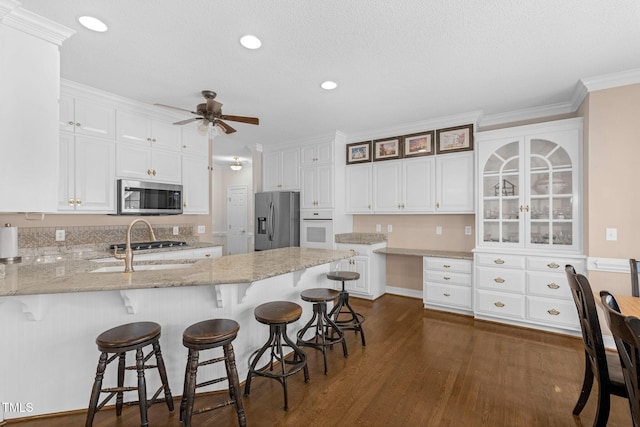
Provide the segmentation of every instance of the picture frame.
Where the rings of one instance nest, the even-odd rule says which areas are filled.
[[[473,150],[473,124],[453,127],[436,130],[436,153],[440,154]]]
[[[401,143],[402,137],[392,137],[394,138],[389,138],[377,140],[373,140],[373,162],[377,161],[398,159],[402,157],[401,152],[402,147]]]
[[[360,142],[348,144],[346,146],[346,163],[347,165],[360,163],[371,162],[371,141],[367,141],[365,142]]]
[[[435,153],[434,144],[434,131],[423,132],[403,136],[403,145],[402,152],[404,158],[415,157],[432,155]]]

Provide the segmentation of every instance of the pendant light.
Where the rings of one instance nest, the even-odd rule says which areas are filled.
[[[242,163],[239,160],[238,156],[234,156],[235,163],[230,164],[230,168],[234,171],[240,171],[243,167]]]

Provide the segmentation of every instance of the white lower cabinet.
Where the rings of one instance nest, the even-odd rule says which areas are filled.
[[[360,273],[360,279],[351,281],[345,281],[345,290],[357,297],[373,300],[383,295],[386,289],[386,257],[380,254],[374,253],[374,250],[386,247],[386,243],[382,243],[370,245],[362,244],[352,244],[340,243],[336,245],[336,250],[353,250],[357,254],[350,258],[342,260],[338,263],[337,269],[343,271],[354,271]],[[342,283],[336,281],[335,286],[336,289],[341,289]]]
[[[578,317],[564,270],[566,264],[571,264],[579,273],[584,273],[586,268],[584,256],[573,257],[566,255],[516,255],[499,253],[475,252],[475,297],[474,312],[476,317],[540,329],[555,331],[579,331]]]
[[[472,313],[472,261],[464,259],[445,258],[433,257],[423,257],[423,300],[425,308],[431,308],[468,314]]]

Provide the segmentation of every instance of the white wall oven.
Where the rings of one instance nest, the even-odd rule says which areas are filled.
[[[314,211],[309,211],[301,210],[300,217],[301,217],[300,236],[300,247],[327,249],[334,249],[334,238],[332,212]]]

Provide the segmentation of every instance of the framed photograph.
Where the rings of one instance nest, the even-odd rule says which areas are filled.
[[[460,126],[436,130],[436,151],[438,154],[473,150],[473,124]]]
[[[403,136],[403,157],[412,157],[432,155],[434,154],[434,146],[433,142],[434,138],[434,131],[429,131],[415,134],[407,135]]]
[[[367,141],[365,142],[352,143],[346,145],[346,165],[367,162],[371,162],[371,141]]]
[[[390,160],[395,159],[399,159],[401,156],[401,143],[400,145],[401,137],[394,137],[394,138],[375,140],[373,142],[373,161]]]

